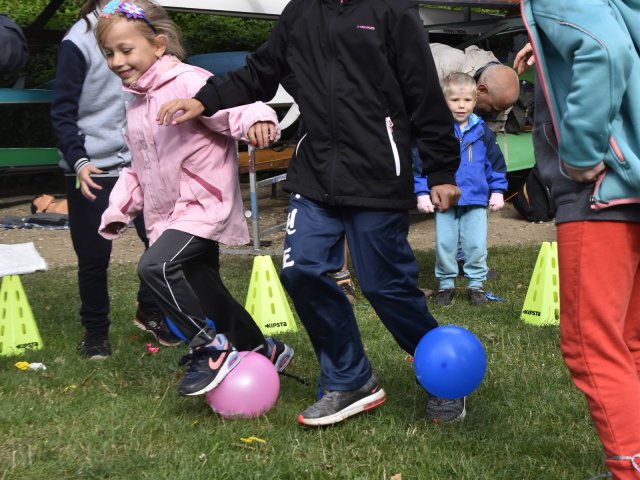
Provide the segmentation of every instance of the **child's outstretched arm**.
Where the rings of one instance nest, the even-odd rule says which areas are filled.
[[[129,222],[135,218],[142,211],[143,205],[143,193],[135,171],[129,168],[122,169],[122,171],[119,178],[110,194],[109,201],[109,205],[102,215],[101,222],[98,231],[100,235],[109,240],[113,240],[118,238],[125,232]]]
[[[162,105],[157,115],[157,122],[162,125],[177,125],[202,115],[208,117],[223,109],[246,104],[259,100],[267,101],[273,97],[277,91],[280,80],[289,74],[290,70],[286,60],[291,26],[286,24],[286,18],[295,19],[295,14],[291,14],[290,9],[296,7],[289,4],[274,27],[267,41],[252,54],[247,57],[246,66],[229,72],[223,77],[211,75],[192,98],[184,98],[170,101]],[[181,111],[180,115],[174,116]]]

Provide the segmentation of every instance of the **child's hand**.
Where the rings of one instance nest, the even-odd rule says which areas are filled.
[[[263,121],[258,121],[250,127],[247,133],[247,137],[253,146],[259,148],[264,148],[270,146],[275,141],[276,135],[276,126],[273,122]]]
[[[492,211],[497,211],[501,210],[504,206],[504,199],[503,194],[498,192],[495,192],[490,195],[489,202],[489,210]]]
[[[188,99],[175,99],[165,103],[159,109],[156,120],[161,125],[177,125],[193,119],[201,115],[204,111],[204,105],[199,100],[192,98]],[[172,117],[179,111],[184,111],[181,115],[175,118]]]
[[[92,174],[101,174],[105,172],[96,167],[91,163],[89,163],[81,169],[77,174],[81,192],[83,196],[93,202],[96,198],[91,189],[102,190],[102,187],[93,181],[91,177]]]
[[[434,213],[435,208],[431,200],[431,196],[427,194],[425,195],[421,195],[417,197],[417,206],[418,210],[424,213]]]

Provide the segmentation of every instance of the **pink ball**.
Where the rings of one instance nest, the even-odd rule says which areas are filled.
[[[206,402],[214,412],[226,418],[232,418],[236,417],[247,418],[257,417],[271,409],[277,401],[280,385],[279,377],[274,365],[264,355],[254,352],[240,352],[241,361],[224,379],[217,387],[206,394]]]

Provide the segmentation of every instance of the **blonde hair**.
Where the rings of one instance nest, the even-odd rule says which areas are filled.
[[[128,0],[128,3],[141,7],[144,11],[144,20],[140,18],[128,18],[123,12],[117,12],[108,17],[104,16],[100,16],[95,30],[95,34],[98,44],[102,48],[106,35],[115,22],[122,21],[130,22],[151,44],[156,45],[158,36],[163,34],[167,39],[167,44],[165,54],[173,55],[183,60],[185,56],[185,51],[182,41],[182,36],[180,31],[176,24],[170,19],[165,9],[156,3],[150,0]]]
[[[469,75],[465,73],[459,72],[455,72],[446,76],[443,80],[442,86],[445,97],[446,97],[451,93],[454,88],[464,88],[468,89],[472,91],[474,97],[477,96],[477,88],[475,80]]]

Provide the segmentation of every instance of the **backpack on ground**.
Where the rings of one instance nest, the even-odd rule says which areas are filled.
[[[534,166],[521,186],[512,202],[514,207],[519,214],[527,220],[531,222],[539,222],[550,221],[555,217],[556,209],[551,196],[549,188],[543,180],[537,167],[538,166]]]

